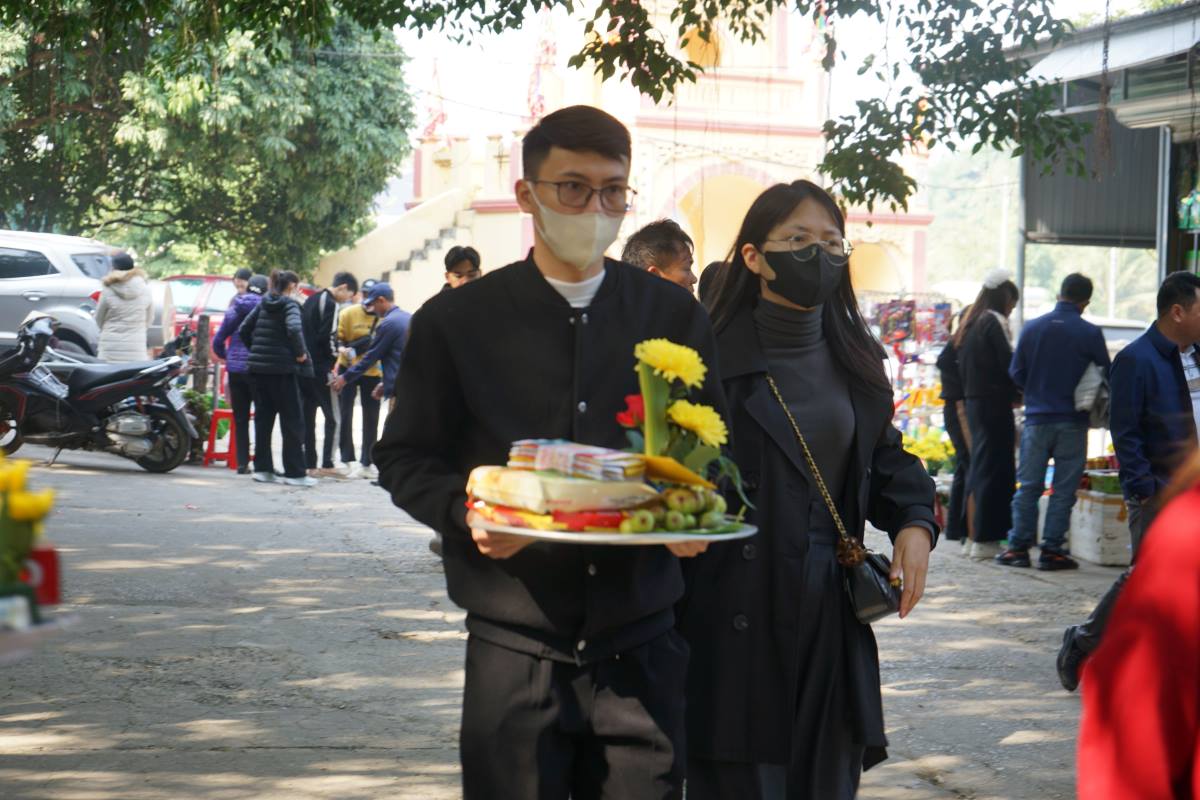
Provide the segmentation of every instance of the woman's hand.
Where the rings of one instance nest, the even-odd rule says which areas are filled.
[[[687,558],[694,557],[705,552],[708,548],[710,542],[704,541],[688,541],[686,542],[676,542],[665,545],[669,551],[679,558]]]
[[[932,540],[930,532],[926,528],[918,526],[911,526],[903,529],[897,534],[894,545],[890,576],[893,581],[900,577],[903,581],[903,586],[899,611],[899,616],[903,619],[908,615],[920,600],[924,593]]]

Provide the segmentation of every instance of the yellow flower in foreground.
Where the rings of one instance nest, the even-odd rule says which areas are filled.
[[[54,494],[53,489],[45,489],[37,492],[10,491],[7,497],[8,515],[11,519],[18,521],[37,522],[48,514],[53,504]]]
[[[0,492],[22,491],[26,485],[26,478],[30,465],[28,461],[19,460],[9,462],[0,467]]]
[[[689,388],[698,388],[702,385],[707,369],[696,350],[664,339],[650,339],[636,345],[634,355],[640,361],[646,364],[659,375],[668,381],[680,380]]]
[[[696,434],[701,443],[714,447],[725,444],[728,438],[726,425],[718,413],[711,407],[692,403],[686,400],[677,400],[667,410],[668,418],[678,426]]]

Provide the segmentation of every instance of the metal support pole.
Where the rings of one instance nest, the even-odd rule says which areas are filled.
[[[1016,321],[1014,334],[1022,328],[1025,317],[1026,285],[1026,248],[1027,240],[1026,217],[1026,156],[1023,154],[1017,158],[1018,169],[1017,228],[1016,257],[1015,261],[1016,283],[1020,294],[1018,304],[1015,310]]]
[[[1171,209],[1170,195],[1171,129],[1167,126],[1160,126],[1159,133],[1157,191],[1156,246],[1159,284],[1165,278],[1169,268],[1169,240]]]

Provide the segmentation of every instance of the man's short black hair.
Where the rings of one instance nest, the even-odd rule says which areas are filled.
[[[631,158],[631,141],[629,132],[622,123],[602,110],[590,106],[578,105],[562,109],[545,116],[524,137],[522,151],[524,175],[528,180],[537,178],[541,166],[553,146],[574,152],[592,152],[614,160],[624,159],[627,163]]]
[[[1164,280],[1157,294],[1157,312],[1159,317],[1165,316],[1174,305],[1179,305],[1188,310],[1196,300],[1196,292],[1200,287],[1200,276],[1184,271],[1170,273]]]
[[[1079,304],[1090,302],[1093,292],[1093,283],[1091,279],[1081,273],[1072,273],[1063,280],[1060,290],[1060,297],[1066,301]]]
[[[351,293],[357,293],[359,286],[357,278],[349,272],[343,271],[335,274],[331,283],[331,288],[343,285],[347,286]]]
[[[469,261],[476,270],[480,269],[481,261],[480,255],[473,247],[467,246],[455,246],[448,251],[444,259],[446,271],[450,271],[453,266],[463,261]]]
[[[234,275],[234,280],[243,280],[247,281],[255,274],[248,268],[243,267],[237,270]]]
[[[642,269],[655,266],[661,269],[692,251],[694,244],[691,238],[675,221],[668,219],[661,219],[645,226],[629,237],[624,247],[621,260]]]

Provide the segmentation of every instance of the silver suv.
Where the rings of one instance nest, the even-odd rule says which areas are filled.
[[[15,346],[17,329],[30,311],[41,311],[51,315],[60,323],[57,332],[61,350],[95,356],[100,332],[92,316],[102,287],[101,280],[111,269],[111,257],[117,250],[95,239],[34,232],[0,231],[0,349]],[[174,307],[170,297],[170,287],[161,281],[152,281],[150,285],[154,299],[154,322],[148,333],[148,347],[154,350],[161,348],[172,334],[174,323]]]

